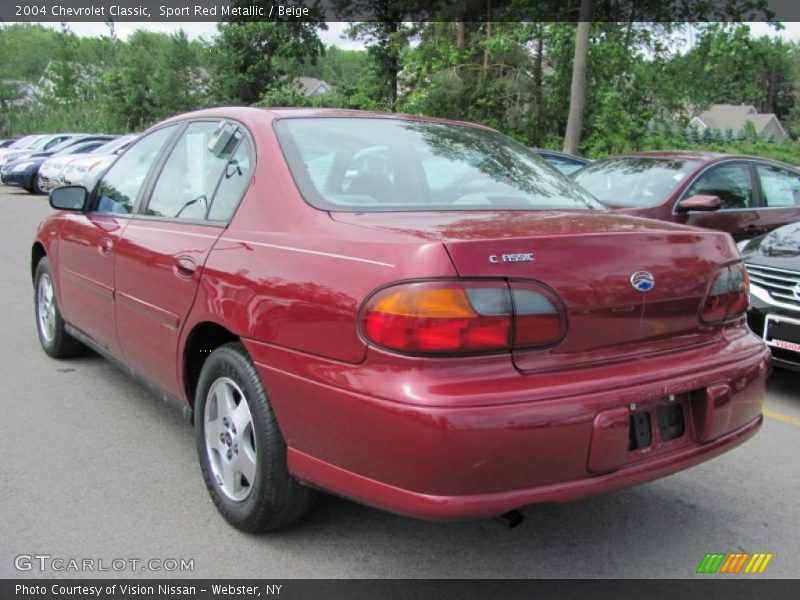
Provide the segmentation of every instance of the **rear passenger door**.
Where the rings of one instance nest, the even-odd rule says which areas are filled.
[[[178,341],[183,324],[193,303],[204,264],[209,253],[233,214],[244,191],[231,190],[230,181],[240,181],[252,171],[254,159],[250,139],[240,126],[220,120],[204,120],[187,123],[157,169],[157,174],[125,231],[118,247],[116,271],[116,317],[119,339],[126,362],[168,392],[179,397],[181,386],[176,376]]]
[[[731,233],[736,240],[753,237],[760,234],[758,221],[759,217],[754,184],[750,164],[746,161],[735,160],[713,165],[701,173],[683,194],[682,199],[697,195],[705,195],[718,196],[722,203],[717,211],[691,211],[683,214],[683,222],[687,224]]]
[[[760,186],[761,206],[759,212],[759,225],[762,231],[766,232],[789,223],[800,221],[800,173],[779,166],[766,163],[755,163],[755,169]]]

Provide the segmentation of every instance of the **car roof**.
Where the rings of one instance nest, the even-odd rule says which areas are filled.
[[[663,159],[686,160],[697,162],[704,166],[723,160],[739,159],[744,160],[751,160],[770,163],[796,169],[798,168],[792,165],[773,159],[758,156],[741,154],[735,154],[707,151],[673,150],[675,151],[647,151],[622,155],[610,156],[602,159],[598,159],[597,163],[611,159],[630,158],[644,158]]]
[[[545,155],[549,155],[577,161],[587,163],[592,162],[591,159],[586,158],[582,156],[560,151],[547,149],[543,148],[533,147],[529,149],[538,154]]]
[[[367,118],[382,118],[387,119],[410,120],[448,124],[464,125],[487,130],[496,131],[493,128],[476,123],[399,113],[323,108],[271,107],[267,108],[255,107],[230,106],[207,109],[181,114],[164,121],[164,123],[180,121],[186,119],[207,117],[240,119],[244,120],[266,116],[272,120],[277,119],[311,117],[328,118],[332,117]]]

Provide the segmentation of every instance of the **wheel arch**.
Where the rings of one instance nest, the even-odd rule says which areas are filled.
[[[202,321],[192,326],[186,338],[181,359],[181,372],[184,392],[190,406],[194,409],[196,387],[198,383],[201,370],[208,356],[217,348],[228,343],[240,341],[241,337],[229,329],[213,321]]]
[[[32,245],[31,254],[31,274],[32,280],[35,280],[36,275],[36,271],[39,263],[47,254],[43,244],[38,240]]]

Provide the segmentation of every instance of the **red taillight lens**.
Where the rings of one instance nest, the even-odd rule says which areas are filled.
[[[513,347],[529,347],[552,343],[562,335],[562,318],[552,299],[536,291],[535,287],[514,284],[511,291],[505,282],[467,281],[447,281],[403,284],[386,288],[371,297],[363,310],[363,331],[368,340],[385,348],[409,353],[432,354],[455,354],[507,350]]]
[[[514,306],[515,322],[515,329],[514,348],[528,348],[549,345],[556,342],[564,335],[565,321],[561,311],[558,307],[556,298],[540,287],[519,283],[512,283],[511,287]]]
[[[701,316],[702,321],[709,323],[720,323],[741,317],[746,312],[749,305],[749,278],[746,270],[742,262],[721,269],[716,272],[709,292],[705,300]]]

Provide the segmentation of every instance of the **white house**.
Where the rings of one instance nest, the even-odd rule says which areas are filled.
[[[748,105],[714,104],[707,110],[692,118],[690,124],[698,128],[702,132],[708,129],[713,129],[723,132],[731,129],[736,136],[743,131],[748,121],[752,123],[757,134],[764,139],[772,139],[776,142],[789,141],[789,136],[781,124],[778,118],[773,114],[758,113],[754,106]]]
[[[301,76],[294,79],[293,84],[304,96],[313,96],[323,94],[332,91],[332,87],[326,82],[317,78]]]

